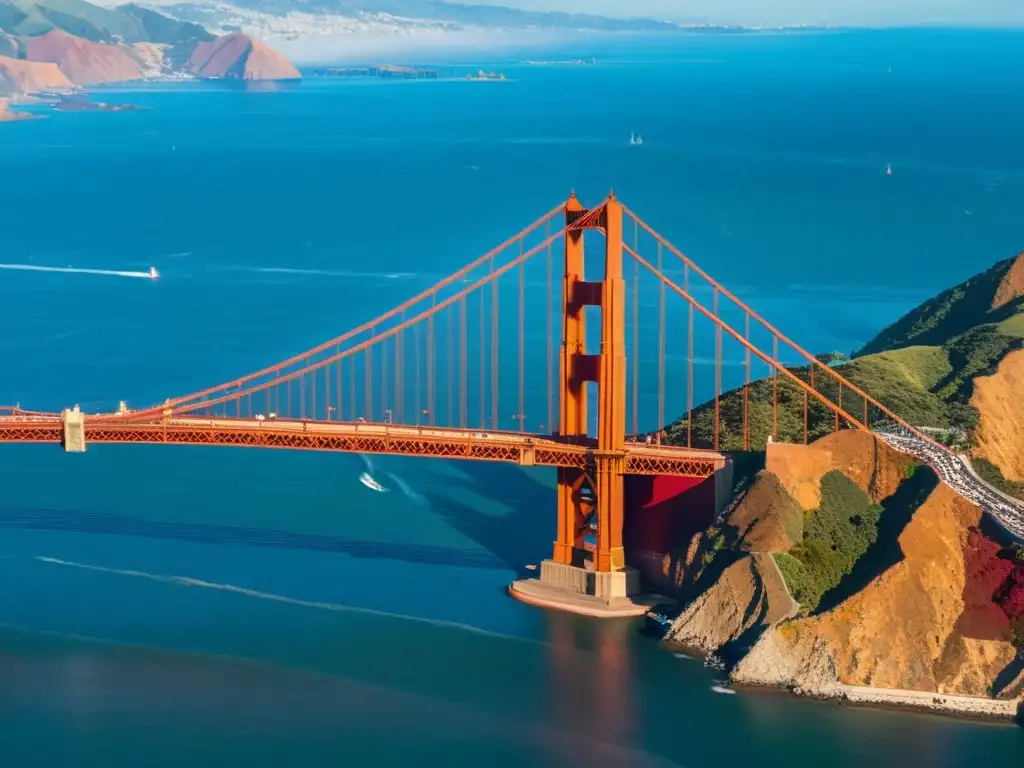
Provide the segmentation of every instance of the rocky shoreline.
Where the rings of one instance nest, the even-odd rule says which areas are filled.
[[[1024,698],[1005,699],[887,688],[848,685],[837,682],[808,683],[800,685],[773,677],[759,677],[743,671],[739,664],[728,676],[729,684],[738,691],[744,690],[788,693],[794,696],[842,706],[853,706],[936,715],[993,722],[1024,724]],[[703,659],[705,666],[724,672],[725,663],[703,643],[681,642],[666,640],[662,643],[666,650],[696,660]]]
[[[1024,699],[1007,700],[897,689],[888,689],[836,684],[828,687],[812,688],[790,687],[736,681],[732,684],[739,690],[787,691],[794,696],[844,706],[853,706],[936,715],[981,721],[1024,724]]]
[[[37,119],[41,116],[26,112],[20,111],[13,111],[9,109],[10,101],[7,97],[0,97],[0,122],[11,122]]]
[[[982,513],[943,486],[937,486],[915,510],[899,535],[900,558],[860,589],[821,613],[803,617],[773,554],[734,548],[717,551],[709,566],[698,571],[702,545],[691,545],[682,562],[694,575],[680,612],[671,622],[662,640],[665,649],[701,659],[738,688],[769,689],[842,705],[888,708],[991,721],[1024,723],[1024,656],[997,630],[982,634],[960,618],[966,614],[973,623],[979,599],[964,591],[970,577],[966,552]],[[767,519],[747,521],[766,507],[766,494],[752,494],[731,513],[730,521],[759,546],[776,546],[776,539],[764,536]],[[882,455],[868,476],[877,484],[890,457]],[[894,492],[887,485],[876,492],[882,498]],[[862,438],[851,433],[840,438],[848,443]],[[818,503],[808,498],[803,507]]]

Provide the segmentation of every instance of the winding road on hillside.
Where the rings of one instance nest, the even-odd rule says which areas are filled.
[[[877,436],[893,448],[914,457],[930,466],[943,482],[964,498],[973,503],[990,515],[1008,532],[1016,539],[1024,541],[1024,503],[1001,492],[980,478],[974,470],[968,459],[896,425],[874,430]]]

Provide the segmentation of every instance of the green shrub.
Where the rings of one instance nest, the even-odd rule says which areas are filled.
[[[785,555],[776,558],[790,591],[801,606],[803,612],[811,612],[817,608],[824,594],[839,585],[843,578],[852,571],[857,562],[877,539],[882,508],[871,501],[867,494],[842,473],[834,470],[823,477],[821,483],[821,505],[809,514],[805,523],[804,538]]]

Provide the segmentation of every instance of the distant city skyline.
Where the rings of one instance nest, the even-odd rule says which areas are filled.
[[[752,24],[801,24],[895,25],[922,24],[1024,25],[1024,0],[772,0],[768,3],[764,0],[504,0],[460,0],[468,4],[484,4],[503,5],[529,10],[578,12],[620,17],[644,16],[676,21]]]

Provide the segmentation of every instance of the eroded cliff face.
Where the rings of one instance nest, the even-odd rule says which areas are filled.
[[[992,304],[992,309],[998,309],[1023,296],[1024,296],[1024,253],[1018,255],[998,286]]]
[[[73,82],[79,85],[89,85],[142,79],[143,74],[139,64],[120,46],[97,43],[54,30],[44,35],[25,40],[25,52],[28,59],[38,62],[53,62]]]
[[[770,472],[762,472],[728,517],[727,523],[735,528],[739,539],[739,548],[745,551],[767,553],[780,553],[788,551],[792,546],[802,540],[804,516],[799,504],[786,490],[777,476]]]
[[[741,646],[737,651],[745,651],[744,644],[751,645],[764,630],[795,612],[796,606],[790,598],[778,569],[766,554],[750,554],[741,556],[725,568],[712,585],[702,592],[675,621],[671,630],[665,637],[666,644],[682,650],[710,654],[733,644]]]
[[[1006,355],[993,376],[974,378],[974,390],[971,403],[980,412],[980,420],[974,435],[977,444],[975,455],[986,459],[998,466],[1006,478],[1015,481],[1024,481],[1024,350],[1019,350]],[[1019,290],[1024,296],[1024,259],[1019,258]],[[1017,267],[1013,267],[1006,277],[1007,281]]]
[[[1003,679],[1018,653],[1006,639],[967,636],[960,622],[967,606],[968,572],[965,555],[971,530],[981,522],[982,511],[940,484],[916,512],[898,539],[904,559],[873,580],[868,586],[825,615],[785,622],[765,633],[731,673],[737,682],[795,687],[818,692],[837,682],[850,685],[978,696],[988,696],[995,690],[1003,696],[1015,695],[1012,681]]]
[[[768,445],[766,455],[766,472],[772,473],[804,510],[816,509],[821,503],[820,482],[823,476],[832,471],[840,471],[862,488],[876,502],[891,496],[906,477],[913,462],[911,458],[894,450],[868,432],[843,430],[827,436],[807,446],[777,443]]]
[[[22,93],[36,93],[42,91],[72,90],[75,86],[55,63],[27,61],[0,56],[0,95],[10,95]]]
[[[188,70],[200,78],[224,78],[248,80],[285,80],[298,79],[302,76],[289,61],[265,44],[240,33],[234,33],[209,41],[199,42],[192,52],[187,65]]]

